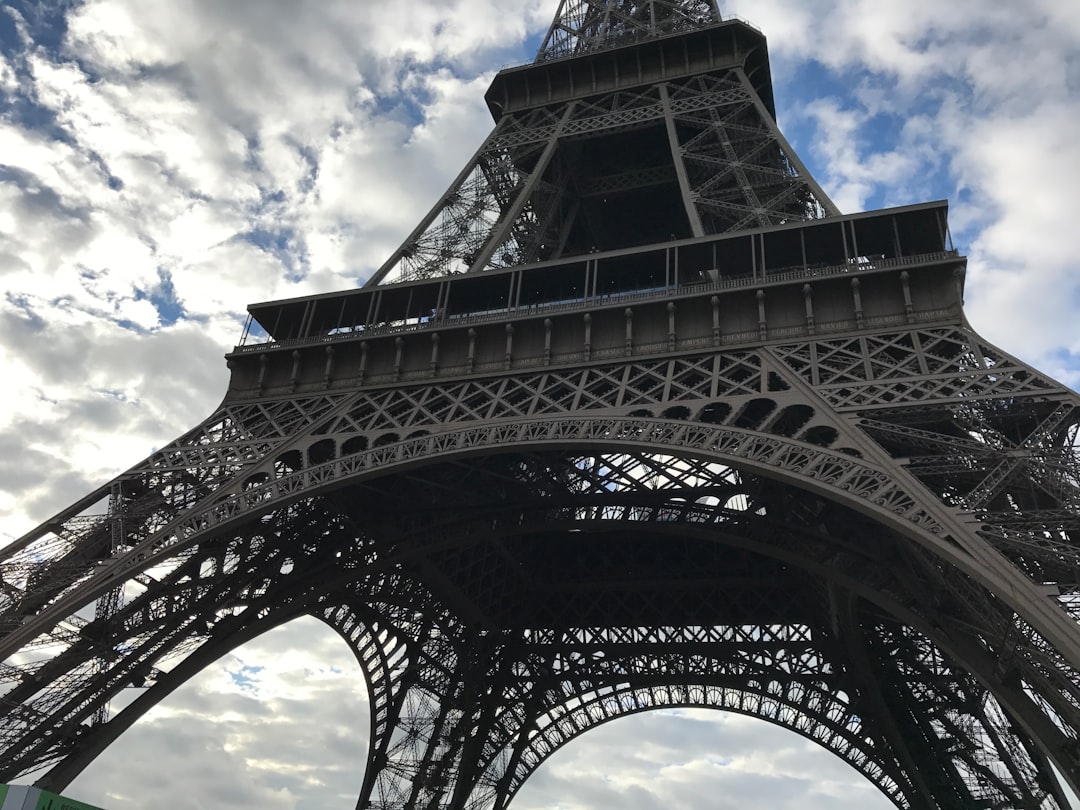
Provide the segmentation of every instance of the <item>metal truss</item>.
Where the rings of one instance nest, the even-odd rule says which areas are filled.
[[[1064,806],[1045,763],[1049,756],[1071,780],[1080,702],[1076,657],[1046,608],[1075,628],[1079,401],[1074,395],[954,324],[687,356],[659,357],[319,396],[229,403],[202,425],[102,490],[110,507],[98,516],[82,514],[93,495],[4,552],[3,775],[7,778],[55,762],[50,784],[64,783],[148,707],[230,647],[298,614],[321,616],[353,645],[372,694],[372,743],[362,801],[377,807],[503,807],[549,753],[598,723],[656,706],[711,706],[762,717],[818,741],[858,768],[902,808],[1006,801],[1017,807]],[[108,706],[135,687],[143,693],[113,715]]]
[[[368,285],[490,270],[579,254],[617,245],[625,237],[626,221],[603,216],[587,200],[633,190],[667,188],[681,210],[671,214],[662,238],[678,233],[698,236],[742,230],[752,227],[818,218],[839,213],[787,143],[741,66],[721,73],[674,80],[501,115],[494,130],[440,200],[406,240],[371,278]],[[648,151],[643,164],[641,141],[631,138],[613,152],[606,146],[601,157],[586,149],[589,140],[637,129],[659,131],[663,152]]]
[[[298,616],[317,616],[353,649],[371,696],[371,737],[358,808],[505,809],[529,776],[556,750],[601,723],[656,707],[693,706],[739,712],[791,729],[840,756],[901,808],[1066,808],[1059,777],[1080,789],[1080,396],[980,339],[956,307],[940,310],[960,259],[911,264],[894,219],[886,236],[864,222],[861,243],[893,244],[893,255],[872,261],[853,248],[860,225],[843,220],[839,253],[823,271],[799,228],[775,228],[805,266],[766,275],[763,236],[734,275],[771,286],[768,324],[763,291],[731,287],[678,300],[696,338],[676,335],[670,288],[634,293],[668,321],[631,340],[632,309],[597,311],[609,343],[551,351],[551,320],[519,313],[474,366],[477,331],[468,330],[468,365],[438,365],[434,330],[431,367],[401,375],[399,360],[365,377],[366,334],[314,334],[361,358],[358,376],[330,374],[335,349],[327,344],[321,382],[292,374],[264,388],[266,355],[238,352],[230,395],[208,420],[0,552],[0,782],[47,767],[41,786],[60,790],[146,711],[226,651]],[[371,281],[405,281],[526,264],[603,250],[817,219],[837,212],[779,133],[768,106],[762,38],[745,54],[732,27],[733,59],[717,61],[709,40],[721,23],[713,1],[564,0],[530,75],[542,78],[506,91],[494,131],[427,217]],[[511,355],[513,328],[545,338],[543,357]],[[725,309],[734,326],[720,328],[720,293],[757,310]],[[683,66],[668,69],[662,43],[682,43]],[[904,235],[919,258],[945,240]],[[478,304],[486,324],[501,318]],[[624,56],[632,78],[615,73]]]
[[[596,50],[610,48],[643,39],[691,30],[721,19],[716,0],[562,0],[553,22],[538,51],[537,61],[562,58]]]

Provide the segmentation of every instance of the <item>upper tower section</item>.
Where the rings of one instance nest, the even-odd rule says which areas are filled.
[[[485,97],[496,128],[422,222],[370,279],[368,286],[493,271],[820,218],[839,213],[777,129],[765,36],[742,20],[722,20],[714,0],[563,0],[533,63],[499,71]]]
[[[537,54],[536,62],[566,57],[623,45],[651,37],[662,36],[698,28],[722,20],[715,0],[563,0]]]
[[[559,58],[538,59],[531,63],[504,69],[498,73],[485,97],[496,123],[504,114],[615,93],[637,92],[656,98],[660,85],[667,85],[668,93],[680,91],[675,85],[701,77],[725,77],[730,81],[743,76],[770,120],[776,119],[766,38],[762,33],[744,21],[729,19],[703,23],[672,32],[638,36],[613,37]]]

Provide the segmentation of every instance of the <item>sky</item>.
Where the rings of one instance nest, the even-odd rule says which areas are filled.
[[[546,0],[0,0],[0,438],[0,543],[17,536],[202,420],[222,398],[228,377],[222,357],[240,337],[246,303],[356,287],[381,264],[443,191],[491,128],[482,95],[497,68],[530,60],[558,2]],[[1080,169],[1080,4],[1053,0],[729,0],[721,10],[750,21],[768,36],[780,126],[819,182],[844,213],[948,198],[953,241],[969,259],[966,314],[982,336],[1075,388],[1080,387],[1080,272],[1075,201]],[[143,719],[71,786],[71,795],[116,810],[166,803],[178,809],[351,807],[360,784],[368,724],[363,683],[345,644],[312,620],[301,620],[260,638],[209,667]],[[698,711],[652,713],[618,721],[584,735],[541,767],[514,802],[515,810],[631,808],[884,808],[891,805],[847,765],[795,735],[736,715]]]

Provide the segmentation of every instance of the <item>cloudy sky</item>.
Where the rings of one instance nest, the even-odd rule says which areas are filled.
[[[553,0],[0,0],[0,373],[0,542],[21,533],[202,419],[220,399],[227,379],[222,356],[239,338],[247,302],[353,287],[383,261],[467,159],[491,126],[481,98],[494,69],[530,59],[558,3]],[[1080,273],[1075,200],[1080,172],[1080,4],[1056,0],[730,0],[723,10],[751,21],[768,35],[781,127],[843,212],[949,198],[954,242],[969,258],[968,315],[980,333],[1076,388],[1080,385]],[[349,806],[360,784],[367,723],[364,691],[345,645],[310,622],[285,627],[216,663],[146,718],[73,785],[71,793],[115,810],[150,806],[155,798],[173,807],[304,808]],[[555,756],[528,784],[514,806],[525,808],[886,807],[886,801],[841,762],[792,735],[744,718],[693,712],[627,718],[591,733]]]

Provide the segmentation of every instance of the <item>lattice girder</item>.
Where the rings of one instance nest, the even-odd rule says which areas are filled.
[[[888,758],[895,755],[879,740],[871,747],[869,735],[881,733],[856,715],[872,713],[864,697],[859,699],[858,710],[836,699],[837,685],[819,677],[803,683],[799,678],[777,680],[775,668],[757,680],[753,676],[731,680],[718,675],[699,682],[696,672],[683,672],[674,683],[660,676],[658,685],[649,687],[641,664],[625,667],[631,681],[604,686],[602,680],[592,680],[592,692],[576,692],[568,708],[557,702],[537,725],[540,729],[512,759],[516,769],[502,778],[503,789],[496,807],[504,807],[529,774],[558,748],[596,725],[624,715],[655,708],[687,706],[720,708],[766,719],[824,744],[865,774],[900,806],[925,806],[932,800],[948,807],[949,797],[939,791],[920,794],[919,789],[908,780],[913,775]],[[1020,779],[1001,778],[982,769],[971,784],[982,792],[971,795],[959,790],[953,796],[968,804],[988,797],[1015,802],[1012,806],[1037,807],[1047,798],[1029,761]],[[958,755],[979,751],[979,756],[1011,755],[1013,751],[980,744],[969,733]],[[912,684],[901,685],[893,700],[917,683],[926,683],[925,689],[941,690],[944,683],[939,672],[911,676]],[[981,709],[979,715],[964,716],[968,729],[987,728]],[[924,754],[919,763],[928,778],[935,766]],[[932,710],[948,711],[949,705],[944,701]],[[914,710],[929,711],[925,702]],[[675,643],[670,650],[677,655],[680,647]]]
[[[416,663],[410,651],[417,628],[402,620],[401,612],[388,605],[372,606],[361,600],[353,599],[362,603],[356,609],[343,605],[325,609],[320,617],[343,637],[354,652],[368,688],[370,723],[370,736],[361,796],[371,795],[387,760],[391,737],[398,723],[405,694],[414,677],[412,666]]]
[[[571,491],[587,499],[601,497],[613,498],[612,489],[645,486],[650,496],[646,502],[621,504],[616,501],[611,506],[601,506],[595,501],[591,504],[568,505],[572,514],[587,514],[606,521],[633,522],[637,528],[647,524],[649,520],[658,521],[658,525],[692,525],[698,528],[707,523],[701,510],[690,509],[686,503],[676,507],[680,495],[700,499],[702,482],[708,480],[707,497],[717,500],[722,496],[727,503],[733,498],[748,497],[748,491],[738,484],[738,477],[722,474],[721,480],[728,480],[717,489],[716,477],[720,468],[690,461],[684,464],[672,466],[672,458],[660,464],[660,459],[639,456],[636,462],[633,456],[607,456],[603,465],[576,463],[569,468],[578,472],[581,483],[571,485]],[[432,542],[453,545],[453,538],[471,536],[467,530],[463,536],[460,528],[450,531],[451,538],[448,542],[430,531],[431,527],[414,525],[408,530],[414,535],[418,533],[431,538]],[[549,465],[534,464],[529,479],[531,489],[540,483],[536,476],[536,470],[555,469]],[[149,615],[135,600],[128,606],[126,615]],[[567,480],[564,474],[549,478],[548,490],[557,485],[566,486]],[[714,507],[712,520],[731,520],[727,508],[716,511]],[[187,572],[182,566],[178,566],[173,573],[173,580],[183,580]],[[557,530],[561,526],[548,515],[546,525],[549,530]],[[161,588],[165,601],[175,597],[162,583]],[[408,533],[397,538],[397,545],[404,545]],[[492,517],[482,518],[490,533]],[[405,630],[405,635],[416,634],[415,627]],[[764,533],[775,539],[777,532],[772,531]],[[454,493],[455,500],[461,500],[463,493]],[[521,532],[520,517],[515,529]],[[366,562],[369,568],[375,560],[370,559]],[[874,559],[875,566],[881,564],[881,559]],[[888,586],[878,583],[886,591],[891,590]],[[544,527],[544,521],[538,521],[537,526]],[[659,493],[663,496],[658,501],[655,493]],[[481,760],[475,767],[485,765]],[[520,507],[515,507],[516,513],[520,513]],[[433,705],[429,699],[424,705]],[[450,678],[444,678],[442,683],[448,682]],[[384,564],[391,564],[392,557]],[[279,558],[273,557],[275,565]]]
[[[617,635],[618,640],[618,644],[625,644],[628,642],[633,642],[639,645],[643,643],[654,645],[658,643],[663,643],[672,642],[673,639],[670,632],[666,634],[661,634],[651,639],[644,638],[638,633],[636,639],[634,633]],[[723,634],[716,636],[711,636],[699,637],[694,639],[699,645],[702,641],[715,643],[724,639],[725,635]],[[409,616],[413,615],[413,607],[408,607],[400,611],[394,621],[402,621],[402,616]],[[729,633],[726,637],[730,639],[736,638],[741,636],[744,644],[749,640],[756,640],[748,637],[745,632],[740,633],[737,631],[733,635]],[[744,701],[736,703],[729,701],[723,705],[740,708],[740,711],[747,711],[747,705]],[[667,654],[666,658],[676,662],[683,661],[684,657],[679,655],[677,648],[672,654]],[[580,645],[571,645],[570,651],[567,657],[572,658],[577,656]],[[414,626],[407,629],[407,634],[414,637],[421,635]],[[759,639],[757,639],[757,643],[753,645],[754,653],[756,657],[761,653]],[[419,711],[419,706],[424,705],[432,706],[434,705],[430,700],[425,703],[414,705],[413,710],[414,714]],[[586,645],[590,645],[594,647],[599,646],[597,637],[594,635]],[[638,668],[631,664],[627,664],[622,667],[627,672],[632,672]],[[418,603],[415,596],[407,599],[408,604],[415,607]],[[647,705],[663,705],[665,701],[661,699],[647,703]],[[609,652],[606,658],[607,665],[611,666],[614,659]],[[409,772],[407,768],[402,768],[400,765],[396,772],[403,773]],[[387,594],[380,592],[380,594],[371,598],[387,598]],[[803,732],[808,731],[806,726],[795,726]],[[671,686],[665,686],[665,693],[671,693]],[[565,665],[557,668],[566,675]],[[785,638],[786,642],[789,643],[799,639]],[[444,659],[447,657],[444,650],[439,658]],[[593,673],[592,677],[595,679],[598,675],[603,675],[603,673]],[[807,677],[811,677],[812,673],[806,672],[802,676]],[[432,684],[430,680],[428,685],[429,693],[432,688]],[[687,673],[683,673],[679,676],[682,680]],[[727,694],[734,694],[729,687]],[[802,640],[806,640],[805,632],[802,636]],[[870,769],[870,772],[876,773],[876,769]],[[793,718],[800,713],[796,712],[792,716]],[[716,651],[714,650],[713,657],[716,658]],[[820,677],[822,673],[818,673],[815,677]],[[445,687],[445,683],[436,685]],[[780,705],[772,702],[768,705]],[[805,717],[799,723],[805,723]],[[701,705],[716,705],[704,703]],[[516,784],[522,780],[517,780]],[[377,801],[376,806],[380,806]],[[415,725],[416,720],[412,721]],[[769,631],[773,633],[776,631]]]
[[[369,280],[368,284],[433,278],[465,272],[477,272],[668,238],[740,230],[748,227],[821,217],[839,213],[785,141],[760,94],[765,89],[750,82],[741,63],[753,53],[754,48],[717,61],[712,73],[683,74],[673,71],[670,80],[633,82],[611,92],[552,97],[551,82],[545,82],[548,97],[506,110],[498,99],[495,130],[412,234]],[[664,6],[691,25],[699,15],[681,4],[651,0],[639,9],[649,18]],[[650,197],[632,196],[646,188],[671,204],[655,205],[650,217],[634,217],[634,211]],[[599,12],[596,23],[606,30],[608,19],[624,19],[624,10],[614,5]],[[619,220],[604,212],[615,199],[622,201]],[[662,207],[671,211],[659,222],[656,213]],[[590,148],[589,140],[602,138],[601,148]],[[489,96],[498,97],[499,78]]]
[[[760,111],[760,102],[740,71],[733,71],[730,78],[715,78],[707,91],[700,87],[708,77],[697,77],[689,83],[697,93],[720,93],[725,103],[705,105],[691,101],[696,96],[672,89],[672,117],[676,132],[681,133],[679,154],[687,168],[689,192],[702,223],[702,233],[721,233],[797,220],[820,218],[837,211],[804,171],[799,170],[779,132]]]
[[[757,716],[811,738],[851,763],[899,807],[1065,808],[1054,766],[1080,790],[1080,396],[978,337],[962,317],[963,260],[951,247],[942,203],[815,222],[839,214],[776,127],[764,37],[745,23],[721,20],[714,0],[564,0],[532,66],[499,72],[486,98],[497,125],[429,214],[361,291],[253,307],[271,342],[236,348],[227,400],[204,423],[0,552],[0,780],[51,765],[41,784],[60,789],[150,707],[226,651],[293,617],[317,616],[352,647],[371,694],[371,740],[359,807],[504,809],[530,774],[556,749],[604,721],[662,706],[715,707]]]
[[[715,0],[640,0],[633,2],[621,2],[617,0],[562,0],[553,22],[537,54],[537,61],[560,58],[594,50],[610,48],[649,37],[654,37],[693,29],[721,19]]]
[[[638,361],[501,377],[231,407],[234,425],[252,420],[266,434],[265,417],[273,415],[275,437],[251,444],[242,430],[219,435],[220,415],[121,478],[112,518],[63,518],[84,534],[40,533],[6,558],[5,579],[16,615],[40,617],[22,637],[30,645],[59,644],[74,649],[50,663],[31,659],[9,671],[11,679],[51,679],[57,695],[89,688],[57,723],[63,727],[101,710],[128,679],[128,671],[113,672],[79,643],[93,635],[76,611],[96,594],[116,593],[119,580],[168,602],[198,588],[175,584],[212,558],[199,556],[205,538],[226,536],[246,520],[276,510],[283,520],[296,521],[295,506],[326,487],[338,487],[454,457],[466,466],[476,453],[544,446],[610,448],[602,467],[591,466],[575,497],[641,481],[698,492],[718,462],[782,477],[798,486],[852,500],[861,510],[905,529],[971,575],[987,574],[951,544],[963,532],[950,515],[970,502],[998,506],[980,513],[986,523],[978,533],[1040,583],[1051,577],[1068,594],[1078,569],[1070,538],[1075,530],[1077,400],[1021,364],[959,330],[923,328],[840,343],[834,338],[717,355]],[[1042,715],[1059,725],[1077,714],[1075,671],[1059,646],[1047,643],[1034,615],[1017,626],[999,606],[987,614],[1003,617],[991,633],[1014,637],[1011,669],[1043,696]],[[116,534],[106,524],[121,519],[131,550],[117,549],[126,562],[68,582],[67,607],[58,606],[51,537],[65,538],[61,560],[84,553],[79,537],[91,548]],[[929,373],[955,382],[877,411],[837,411],[833,388],[888,379],[914,392]],[[144,621],[166,622],[160,646],[145,635],[145,656],[131,655],[129,670],[152,669],[156,660],[198,643],[199,634],[168,624],[170,613],[143,609]],[[700,510],[660,503],[594,506],[611,521],[701,520]],[[164,475],[204,482],[202,506],[176,507],[199,501],[183,490],[174,504],[161,496],[148,511],[135,485]],[[54,709],[48,697],[19,709],[32,723],[43,723]],[[1022,381],[1024,387],[1003,401],[998,385],[1006,373]],[[997,477],[990,497],[963,494],[987,490],[986,476],[1006,465],[1010,475]],[[374,444],[391,427],[399,440],[376,448],[352,440],[366,436]],[[230,440],[244,448],[239,464],[222,464]],[[825,430],[842,453],[805,442]],[[532,478],[529,486],[560,490],[565,478]],[[67,749],[29,746],[47,761]],[[564,520],[541,514],[550,531],[567,529]],[[924,499],[927,487],[949,506],[943,511]],[[979,602],[980,586],[966,585],[965,601]],[[1037,531],[1016,529],[1020,517],[1038,523]],[[38,581],[54,589],[31,597]],[[1053,743],[1047,753],[1059,758],[1063,743]],[[956,379],[966,379],[963,397],[956,396]],[[20,686],[8,696],[23,706]],[[354,517],[351,531],[358,533],[364,517]],[[129,595],[129,616],[141,603]],[[889,467],[898,458],[909,474]],[[1021,500],[1000,500],[1016,490]],[[181,471],[177,458],[194,465]]]

